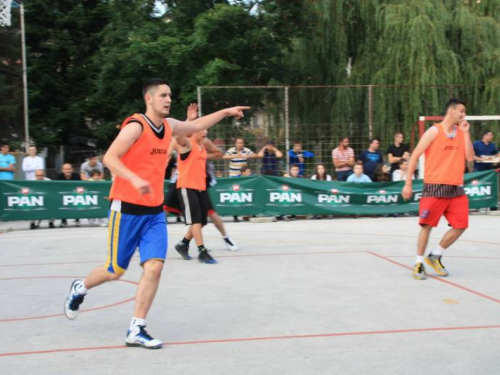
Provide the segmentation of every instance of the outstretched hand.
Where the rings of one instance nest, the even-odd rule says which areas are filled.
[[[227,108],[226,111],[226,116],[229,117],[234,117],[237,119],[243,118],[244,116],[243,110],[249,110],[252,108],[248,106],[235,106],[237,107]]]
[[[187,121],[192,121],[198,118],[198,106],[196,103],[192,103],[188,106],[187,111]]]

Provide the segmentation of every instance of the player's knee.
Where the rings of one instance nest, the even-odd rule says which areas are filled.
[[[156,259],[154,259],[147,261],[144,265],[144,272],[148,274],[148,276],[153,277],[151,278],[159,279],[161,275],[164,263],[160,260]]]
[[[120,279],[124,273],[117,273],[109,272],[108,270],[107,275],[109,281],[114,281]]]

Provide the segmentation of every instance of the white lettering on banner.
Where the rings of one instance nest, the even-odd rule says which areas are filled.
[[[382,195],[378,196],[374,195],[370,195],[367,199],[367,203],[397,203],[398,199],[398,195]]]
[[[44,206],[44,197],[40,196],[33,196],[29,197],[25,196],[20,197],[14,196],[9,196],[7,199],[7,203],[8,207],[12,207],[17,206],[22,207],[24,206],[29,207]]]
[[[318,203],[345,203],[349,203],[350,201],[350,196],[344,195],[335,195],[319,194],[318,197]]]
[[[76,205],[98,205],[98,196],[96,195],[91,195],[93,196],[87,195],[83,196],[83,195],[74,196],[70,195],[67,195],[63,196],[63,206]]]
[[[220,196],[220,203],[229,202],[243,203],[247,202],[251,203],[252,201],[253,193],[238,193],[235,192],[231,193],[221,193]]]
[[[284,193],[276,192],[271,192],[270,195],[270,201],[273,202],[281,202],[279,203],[286,202],[290,202],[288,203],[297,202],[302,202],[302,197],[301,193],[292,193],[282,192]]]
[[[467,195],[470,196],[481,196],[490,195],[492,194],[491,190],[491,186],[483,186],[477,187],[465,187],[464,189]]]
[[[414,196],[414,201],[419,201],[422,197],[422,193],[415,193]]]

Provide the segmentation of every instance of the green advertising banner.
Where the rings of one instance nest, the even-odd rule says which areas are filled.
[[[210,195],[216,211],[221,215],[305,215],[309,214],[342,215],[368,215],[418,212],[419,201],[422,194],[423,180],[416,180],[413,184],[414,193],[410,201],[405,201],[400,194],[405,182],[375,183],[360,184],[334,181],[329,182],[312,180],[269,176],[257,176],[253,177],[220,179],[215,186],[210,189]],[[469,198],[470,208],[477,208],[496,207],[498,203],[498,177],[494,171],[488,171],[466,174],[464,184],[465,190]]]
[[[220,215],[304,215],[308,214],[343,215],[372,215],[417,212],[423,184],[421,180],[413,181],[414,194],[408,202],[401,197],[403,182],[357,184],[334,181],[330,182],[267,176],[252,176],[240,178],[221,178],[209,191],[214,207]],[[95,218],[106,217],[109,205],[108,194],[111,183],[107,181],[98,182],[70,181],[0,181],[0,221],[17,220],[79,218]],[[493,171],[466,174],[464,188],[469,198],[470,208],[479,208],[496,207],[498,203],[498,175]]]
[[[0,181],[0,220],[4,221],[21,220],[77,218],[99,218],[106,217],[109,205],[108,196],[111,185],[109,181],[91,181],[87,182],[81,181],[17,181]]]

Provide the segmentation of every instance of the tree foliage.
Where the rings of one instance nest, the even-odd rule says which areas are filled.
[[[298,71],[291,83],[300,84],[333,85],[404,85],[409,87],[373,87],[373,119],[376,133],[380,133],[388,123],[400,128],[408,129],[420,115],[441,115],[444,102],[452,95],[459,96],[467,102],[469,114],[500,114],[500,0],[469,1],[465,0],[437,1],[362,0],[354,2],[346,0],[322,0],[313,3],[317,16],[317,31],[312,38],[300,38],[295,41],[296,47],[288,60]],[[356,124],[358,131],[368,122],[368,89],[345,88],[329,90],[331,111],[321,120],[333,122],[332,131],[337,137],[346,132],[345,124]],[[295,115],[303,121],[311,113],[316,113],[323,104],[319,97],[303,97],[298,94],[299,109]],[[431,87],[434,85],[457,85],[454,87]]]

